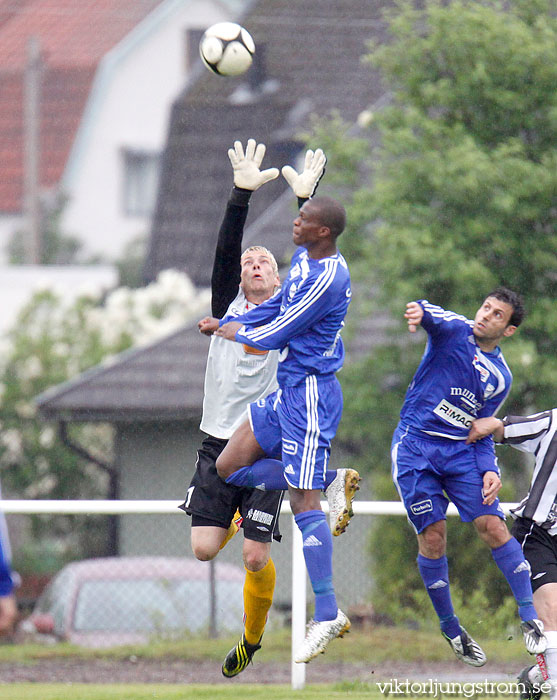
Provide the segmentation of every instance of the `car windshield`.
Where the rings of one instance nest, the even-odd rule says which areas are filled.
[[[203,628],[207,623],[209,615],[209,599],[207,582],[166,579],[118,579],[114,580],[93,580],[84,582],[80,589],[76,604],[73,627],[76,632],[153,632],[186,628],[194,631]],[[217,582],[217,601],[236,601],[236,608],[242,600],[242,582]],[[237,614],[241,617],[241,611],[234,610]]]

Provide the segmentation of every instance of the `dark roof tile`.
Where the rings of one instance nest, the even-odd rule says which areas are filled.
[[[191,324],[148,346],[122,353],[116,357],[112,364],[98,366],[65,383],[44,392],[36,400],[41,416],[46,419],[81,421],[97,421],[122,422],[148,420],[183,420],[200,416],[203,397],[203,385],[208,339],[199,333],[195,324]]]
[[[310,112],[323,116],[336,109],[349,122],[383,93],[378,76],[360,60],[370,38],[381,39],[385,31],[378,15],[385,3],[366,0],[314,0],[310,3],[296,3],[273,0],[261,0],[252,5],[242,22],[254,37],[259,52],[265,55],[266,73],[277,89],[252,95],[252,102],[234,105],[233,97],[248,86],[249,76],[227,79],[212,74],[200,66],[191,82],[173,106],[168,140],[163,159],[158,201],[152,229],[150,248],[145,268],[145,281],[151,281],[163,269],[171,267],[185,270],[197,285],[206,286],[209,280],[217,230],[232,179],[226,152],[236,138],[244,142],[251,137],[268,145],[264,165],[280,167],[293,162],[301,147],[300,132],[308,129]],[[267,185],[253,196],[248,222],[254,222],[286,189],[281,179]],[[258,241],[276,251],[276,242],[286,232],[278,226],[265,229],[265,238]]]

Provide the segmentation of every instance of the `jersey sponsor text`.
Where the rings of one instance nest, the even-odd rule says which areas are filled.
[[[444,399],[442,399],[433,411],[437,415],[452,425],[465,428],[470,428],[475,417],[467,413]]]

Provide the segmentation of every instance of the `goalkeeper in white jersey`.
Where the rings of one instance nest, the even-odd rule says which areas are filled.
[[[240,641],[226,657],[221,671],[227,678],[242,672],[259,648],[269,609],[272,603],[276,574],[270,551],[272,539],[280,540],[278,521],[282,494],[234,487],[224,483],[217,475],[215,462],[237,426],[244,418],[247,403],[264,396],[275,389],[278,352],[252,354],[251,349],[233,345],[213,335],[210,343],[206,369],[202,420],[200,427],[205,436],[197,454],[196,469],[182,507],[192,517],[191,546],[197,560],[212,560],[241,526],[244,534],[243,557],[246,574],[244,589],[244,632]],[[246,167],[253,171],[251,179],[236,182],[230,196],[219,232],[211,280],[212,296],[212,312],[217,318],[231,312],[242,313],[269,298],[280,285],[276,260],[270,251],[260,246],[249,247],[242,255],[242,238],[252,191],[277,175],[276,170],[259,171],[265,148],[261,143],[256,150],[254,142],[246,154]],[[199,322],[200,331],[208,333],[208,318]]]

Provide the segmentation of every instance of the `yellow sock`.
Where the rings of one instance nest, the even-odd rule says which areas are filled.
[[[276,570],[273,562],[270,558],[266,565],[261,570],[254,572],[246,569],[246,576],[244,586],[244,603],[245,621],[244,632],[246,640],[249,644],[257,644],[262,636],[265,626],[268,612],[272,603],[276,577]]]
[[[238,532],[242,523],[243,519],[238,509],[237,509],[228,528],[225,538],[221,544],[218,550],[222,550],[228,543]]]

